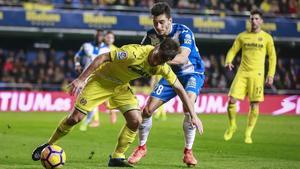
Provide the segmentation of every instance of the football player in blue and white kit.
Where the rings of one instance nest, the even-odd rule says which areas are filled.
[[[75,66],[75,70],[79,73],[81,73],[83,69],[81,62],[83,62],[85,70],[92,62],[97,56],[99,56],[104,53],[110,52],[110,48],[103,42],[104,38],[104,34],[103,30],[99,29],[98,29],[95,36],[95,40],[91,42],[86,42],[82,45],[80,49],[76,54],[74,58]],[[89,112],[85,120],[83,120],[79,129],[82,131],[86,131],[89,123],[91,127],[98,127],[100,123],[99,118],[98,107],[95,107],[93,111]]]
[[[191,100],[195,102],[204,82],[205,77],[204,72],[204,66],[198,50],[196,44],[193,32],[185,25],[176,23],[172,23],[171,12],[169,5],[163,2],[155,3],[151,9],[151,13],[153,18],[153,24],[154,28],[148,31],[141,44],[145,44],[158,45],[165,37],[170,37],[179,42],[182,51],[172,60],[168,62],[180,81],[183,85]],[[139,146],[134,151],[128,159],[129,162],[133,164],[137,163],[141,158],[145,156],[147,151],[146,147],[146,143],[152,124],[152,115],[158,107],[165,103],[176,96],[176,93],[163,77],[158,83],[152,92],[149,100],[143,111],[143,121],[139,129]],[[189,123],[192,118],[184,108],[185,113],[184,114],[183,128],[185,137],[185,144],[183,162],[190,166],[196,166],[197,161],[192,152],[192,148],[196,132],[196,128]],[[199,130],[200,134],[203,132],[202,124]]]

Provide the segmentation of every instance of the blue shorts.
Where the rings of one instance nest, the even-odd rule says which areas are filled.
[[[200,91],[203,86],[205,78],[205,75],[201,74],[187,74],[189,75],[179,76],[177,77],[185,89],[186,92],[190,92],[195,93],[198,97],[198,95]],[[175,97],[177,94],[172,87],[166,80],[167,79],[162,78],[156,85],[154,89],[151,94],[151,96],[159,99],[163,101],[164,102],[166,102]]]

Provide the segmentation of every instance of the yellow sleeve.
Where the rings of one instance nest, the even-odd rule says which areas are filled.
[[[163,64],[165,65],[159,66],[157,73],[156,71],[156,75],[162,75],[162,77],[164,77],[172,87],[173,83],[174,84],[177,79],[177,77],[173,71],[172,70],[170,66],[166,64]]]
[[[118,48],[116,46],[112,44],[110,48],[111,51],[116,50]]]
[[[267,44],[268,59],[269,63],[268,73],[267,76],[274,77],[276,66],[276,53],[274,44],[273,40],[274,39],[270,36],[269,40]]]
[[[226,57],[225,64],[230,63],[232,63],[233,60],[236,55],[240,49],[241,48],[240,35],[241,37],[240,33],[235,40],[232,47],[231,48],[228,52]]]

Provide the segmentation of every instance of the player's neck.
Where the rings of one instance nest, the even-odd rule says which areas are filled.
[[[254,33],[259,33],[261,30],[261,28],[256,28],[258,29],[251,29],[251,32]]]

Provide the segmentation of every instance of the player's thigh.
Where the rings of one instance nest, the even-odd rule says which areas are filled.
[[[153,97],[163,101],[164,103],[175,97],[177,95],[173,88],[172,87],[163,77],[155,86],[153,90],[150,95],[152,96],[150,97]]]
[[[140,110],[138,102],[136,97],[129,85],[123,85],[122,87],[118,88],[115,90],[113,95],[109,100],[109,101],[111,108],[115,108],[119,109],[122,113],[124,113],[130,110]]]
[[[88,81],[86,85],[78,96],[75,102],[75,108],[86,114],[87,113],[91,111],[97,106],[102,103],[107,99],[113,94],[113,89],[107,88],[102,87],[99,83],[96,78],[92,78],[92,79]]]
[[[143,114],[142,115],[147,118],[152,116],[152,115],[159,107],[163,107],[162,106],[160,106],[164,104],[163,100],[160,99],[155,97],[150,97],[148,100],[146,105],[143,110]]]
[[[253,75],[249,77],[248,86],[248,96],[250,101],[253,102],[260,102],[264,100],[264,78],[262,74],[253,74]]]
[[[247,91],[247,84],[248,86],[247,82],[248,80],[246,75],[244,74],[240,74],[238,73],[235,77],[231,85],[229,93],[229,96],[231,96],[237,99],[244,99],[245,95],[246,97]]]

